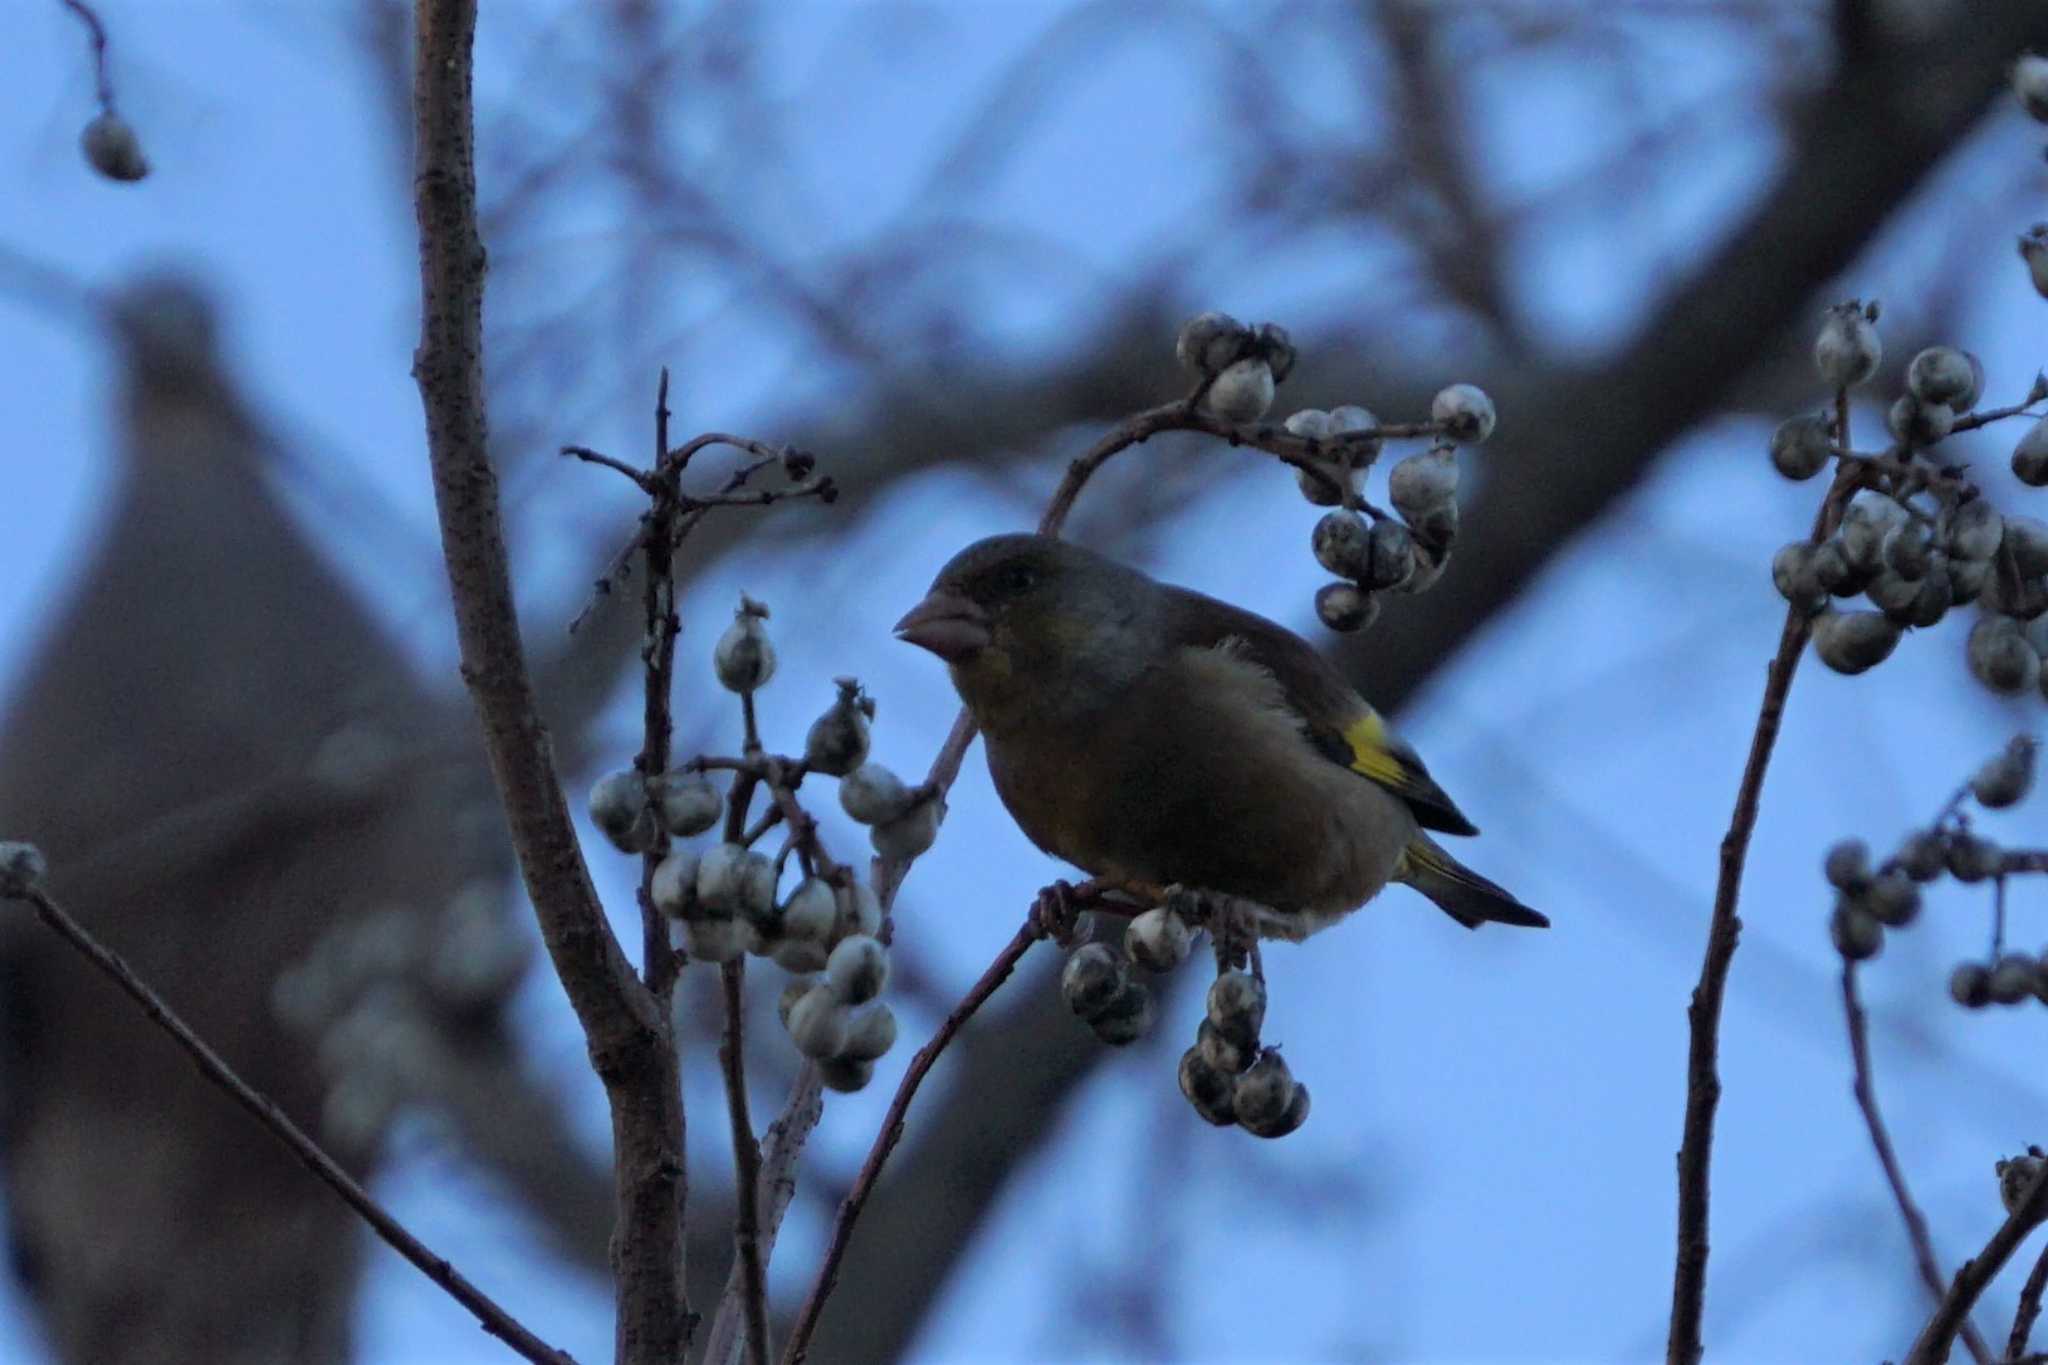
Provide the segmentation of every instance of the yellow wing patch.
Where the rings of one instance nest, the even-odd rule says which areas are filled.
[[[1470,834],[1478,831],[1428,774],[1419,757],[1405,743],[1392,735],[1381,716],[1369,707],[1342,732],[1350,757],[1348,767],[1410,803],[1423,827],[1456,834]]]

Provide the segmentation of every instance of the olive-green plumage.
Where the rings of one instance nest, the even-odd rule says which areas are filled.
[[[1276,912],[1262,927],[1268,933],[1298,940],[1358,907],[1393,879],[1413,885],[1468,928],[1489,921],[1543,927],[1545,918],[1459,864],[1423,832],[1476,833],[1409,748],[1326,660],[1298,636],[1255,614],[1167,584],[1076,545],[1042,536],[1009,534],[970,545],[941,570],[927,599],[898,624],[901,635],[947,659],[957,689],[983,733],[991,774],[1005,806],[1036,845],[1094,875],[1159,885],[1178,883],[1244,897]]]

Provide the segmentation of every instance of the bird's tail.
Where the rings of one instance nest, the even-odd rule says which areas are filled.
[[[1418,834],[1405,850],[1394,878],[1414,887],[1463,926],[1476,929],[1481,923],[1494,922],[1527,927],[1549,927],[1548,918],[1518,901],[1512,894],[1468,869],[1427,836]]]

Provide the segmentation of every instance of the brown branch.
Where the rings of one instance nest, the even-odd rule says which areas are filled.
[[[734,1239],[746,1323],[745,1342],[750,1365],[767,1365],[771,1348],[766,1307],[765,1267],[760,1233],[759,1190],[761,1152],[752,1128],[743,1062],[744,959],[721,965],[725,1022],[720,1054],[734,1144],[736,1204]]]
[[[797,1365],[808,1358],[809,1346],[825,1304],[836,1283],[838,1270],[855,1224],[886,1161],[903,1135],[907,1112],[932,1064],[973,1014],[1008,979],[1026,952],[1042,935],[1035,919],[1028,919],[941,1024],[934,1036],[915,1054],[891,1102],[880,1129],[852,1187],[840,1207],[815,1282],[800,1311],[782,1365]]]
[[[1926,1220],[1912,1197],[1878,1107],[1869,1052],[1866,1014],[1858,993],[1856,961],[1844,959],[1841,988],[1854,1069],[1853,1091],[1879,1160],[1907,1230],[1919,1276],[1938,1304],[1944,1296],[1946,1280],[1935,1256]],[[1967,1346],[1978,1365],[1993,1365],[1988,1347],[1970,1324],[1964,1322],[1962,1330]]]
[[[1977,1257],[1961,1266],[1944,1298],[1906,1356],[1902,1365],[1940,1365],[1948,1359],[1950,1346],[1957,1333],[1965,1327],[1970,1309],[2030,1232],[2048,1218],[2048,1169],[2044,1169]]]
[[[2044,1290],[2048,1290],[2048,1247],[2044,1247],[2023,1285],[2006,1349],[2006,1360],[2019,1360],[2026,1355],[2032,1330],[2041,1310]]]
[[[463,675],[470,689],[524,881],[553,964],[575,1011],[610,1104],[619,1205],[613,1253],[617,1277],[616,1358],[627,1365],[674,1361],[685,1351],[691,1331],[682,1266],[680,1093],[667,1015],[635,975],[609,927],[576,841],[528,674],[513,602],[496,478],[486,444],[481,325],[485,256],[477,231],[472,80],[475,0],[420,0],[416,17],[415,189],[421,253],[422,336],[413,367],[423,403],[441,535],[456,619]]]
[[[40,919],[105,974],[192,1059],[199,1071],[277,1137],[300,1161],[394,1249],[475,1316],[482,1328],[536,1365],[576,1365],[572,1357],[540,1340],[445,1260],[415,1238],[270,1099],[250,1086],[203,1040],[117,954],[106,948],[44,891],[33,884],[8,887],[6,893],[31,904]]]
[[[809,1135],[822,1115],[822,1089],[815,1064],[806,1061],[799,1069],[783,1111],[770,1125],[762,1143],[762,1155],[758,1185],[764,1204],[760,1232],[764,1260],[771,1252],[784,1215],[796,1192],[795,1166]],[[744,1292],[744,1268],[736,1261],[730,1270],[718,1312],[707,1339],[703,1365],[734,1365],[739,1355]]]
[[[1767,670],[1766,685],[1728,830],[1721,845],[1719,874],[1700,978],[1688,1007],[1689,1035],[1686,1105],[1678,1163],[1678,1231],[1666,1365],[1697,1365],[1703,1355],[1702,1324],[1708,1254],[1709,1181],[1715,1117],[1722,1088],[1718,1073],[1719,1026],[1728,975],[1742,929],[1737,911],[1741,881],[1758,816],[1763,783],[1781,724],[1787,696],[1810,632],[1809,620],[1796,609],[1787,609],[1777,652]],[[1816,544],[1831,531],[1854,484],[1855,474],[1840,470],[1817,515],[1811,538]],[[1839,434],[1846,447],[1846,428]]]

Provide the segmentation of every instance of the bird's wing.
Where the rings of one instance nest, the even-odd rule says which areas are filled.
[[[1419,756],[1321,654],[1296,635],[1255,614],[1181,589],[1168,589],[1175,599],[1168,615],[1168,631],[1176,644],[1204,648],[1228,648],[1272,673],[1300,721],[1304,737],[1320,753],[1399,796],[1412,810],[1421,827],[1455,835],[1477,834],[1477,829],[1429,774]]]

